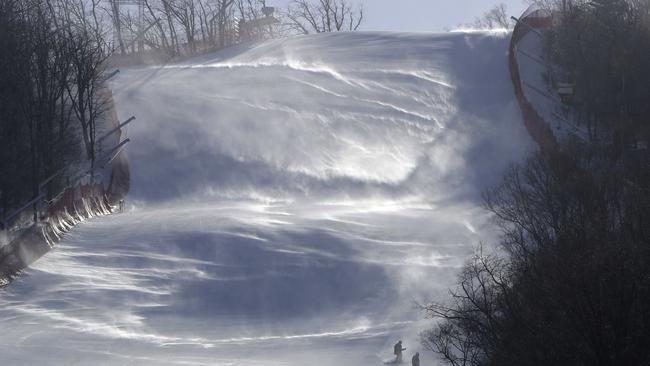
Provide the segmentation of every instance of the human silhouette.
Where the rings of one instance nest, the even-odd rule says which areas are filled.
[[[420,352],[416,352],[414,356],[412,358],[412,366],[420,366],[419,353]]]
[[[402,348],[402,340],[400,340],[395,344],[394,349],[394,353],[396,356],[396,362],[402,362],[402,352],[407,349],[406,348]]]

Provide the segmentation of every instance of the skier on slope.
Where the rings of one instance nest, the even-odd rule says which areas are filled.
[[[396,359],[395,362],[402,362],[402,352],[407,349],[406,348],[402,348],[402,341],[400,340],[395,344],[394,349],[394,354],[396,355]]]
[[[414,356],[412,358],[412,366],[420,366],[419,353],[420,352],[416,352]]]

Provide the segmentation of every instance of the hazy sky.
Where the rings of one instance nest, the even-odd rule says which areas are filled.
[[[362,29],[367,30],[405,31],[422,32],[441,31],[447,28],[452,28],[462,23],[469,23],[498,3],[506,3],[510,15],[518,16],[528,7],[523,0],[363,0],[366,13],[366,19]],[[275,6],[284,7],[290,0],[267,0],[268,6]]]

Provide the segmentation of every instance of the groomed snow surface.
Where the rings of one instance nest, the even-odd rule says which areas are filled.
[[[123,70],[112,82],[120,119],[138,116],[128,128],[132,188],[126,213],[90,220],[80,225],[0,295],[0,365],[380,365],[391,358],[393,343],[404,340],[406,362],[420,348],[417,333],[431,326],[413,302],[445,299],[461,265],[479,242],[493,243],[498,234],[480,200],[481,191],[499,181],[503,169],[533,147],[523,127],[507,69],[508,33],[447,33],[443,34],[347,33],[308,36],[241,46],[179,64]],[[422,365],[438,365],[432,353],[421,352]]]

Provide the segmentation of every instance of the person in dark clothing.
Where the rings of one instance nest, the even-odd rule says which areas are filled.
[[[402,352],[407,349],[406,348],[402,348],[402,341],[400,340],[395,344],[394,349],[394,353],[396,356],[396,362],[402,362]]]
[[[420,352],[416,352],[414,356],[412,358],[412,366],[420,366],[419,353]]]

